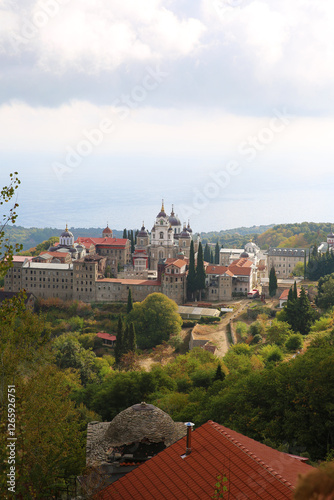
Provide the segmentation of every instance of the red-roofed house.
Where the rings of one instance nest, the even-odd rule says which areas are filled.
[[[96,253],[106,258],[106,263],[111,269],[111,273],[115,276],[117,276],[118,268],[131,263],[131,245],[129,239],[115,238],[103,232],[104,236],[99,238],[91,237],[78,237],[76,241],[91,252],[92,247],[94,248]]]
[[[100,332],[96,334],[97,337],[102,339],[103,341],[103,345],[110,347],[113,347],[116,341],[116,336],[104,332]]]
[[[246,258],[241,258],[233,261],[229,266],[213,265],[208,265],[206,269],[208,292],[208,298],[211,300],[230,300],[236,296],[247,296],[248,292],[254,288],[256,284],[256,268],[252,261]]]
[[[102,490],[95,496],[96,500],[174,500],[186,499],[191,500],[213,499],[218,476],[226,476],[227,482],[222,484],[227,486],[226,498],[230,500],[291,500],[299,474],[305,474],[315,469],[297,458],[268,447],[214,422],[209,421],[191,433],[191,453],[186,456],[187,438],[183,438],[170,446],[117,481]]]
[[[282,293],[279,298],[280,304],[279,302],[279,307],[282,308],[283,308],[285,303],[286,303],[288,299],[289,291],[291,289],[284,289]],[[301,290],[299,287],[297,290],[297,295],[299,298],[301,291]]]

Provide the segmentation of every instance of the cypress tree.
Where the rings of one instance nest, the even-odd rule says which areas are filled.
[[[127,314],[128,314],[132,311],[133,307],[133,303],[132,296],[131,288],[129,288],[128,296],[127,309]]]
[[[219,380],[224,380],[225,378],[225,374],[222,370],[221,365],[219,362],[215,373],[214,379],[213,379],[214,381]]]
[[[208,244],[209,243],[206,243],[204,251],[204,261],[205,261],[209,263],[210,263],[210,248]]]
[[[129,335],[129,327],[130,326],[126,325],[124,330],[123,339],[123,343],[121,357],[128,352],[129,352],[130,348]]]
[[[219,265],[220,249],[218,241],[217,242],[215,248],[215,258],[214,263],[218,265]]]
[[[203,259],[203,251],[201,242],[199,243],[197,259],[196,276],[196,289],[200,291],[200,296],[201,298],[201,293],[203,289],[205,289],[206,285],[205,278],[206,280],[206,276],[205,269]]]
[[[116,364],[119,364],[122,356],[124,352],[123,353],[124,345],[124,328],[122,316],[120,314],[118,321],[117,333],[115,349],[114,350]]]
[[[129,351],[135,352],[136,348],[136,337],[134,323],[132,322],[130,323],[129,332]]]
[[[298,298],[297,285],[296,280],[294,283],[293,294],[293,298],[296,300]]]
[[[126,227],[123,231],[123,237],[122,235],[123,239],[127,239],[127,232]]]
[[[310,331],[310,329],[316,318],[316,312],[312,308],[309,300],[307,296],[304,288],[302,286],[299,298],[296,302],[296,310],[294,320],[294,325],[292,325],[294,330],[299,332],[303,335],[307,335]]]
[[[193,295],[196,289],[196,272],[195,265],[194,246],[193,241],[191,241],[190,249],[189,262],[189,266],[187,280],[187,293],[189,298],[193,299]]]
[[[214,264],[214,255],[212,249],[210,251],[210,263],[213,264]]]
[[[132,229],[131,231],[131,253],[134,253],[135,249],[134,233]]]
[[[269,278],[269,294],[271,297],[275,296],[277,289],[277,279],[275,269],[273,266],[270,271]]]

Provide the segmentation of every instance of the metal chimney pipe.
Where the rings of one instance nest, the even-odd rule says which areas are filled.
[[[184,423],[187,428],[187,435],[186,452],[187,457],[191,452],[191,436],[192,428],[193,428],[195,424],[191,422]]]

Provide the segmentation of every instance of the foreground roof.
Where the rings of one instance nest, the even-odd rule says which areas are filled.
[[[128,500],[177,500],[181,498],[194,499],[211,499],[214,493],[218,474],[227,476],[228,500],[254,499],[259,500],[276,500],[291,499],[299,474],[305,474],[314,469],[296,458],[268,447],[227,428],[209,421],[192,433],[191,454],[185,457],[186,445],[186,438],[181,439],[133,471],[98,493],[95,498],[103,500],[119,499]]]

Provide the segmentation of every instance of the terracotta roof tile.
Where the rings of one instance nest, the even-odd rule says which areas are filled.
[[[283,453],[277,451],[213,422],[209,421],[193,432],[192,437],[192,453],[185,458],[181,458],[186,449],[186,438],[181,439],[136,469],[109,486],[96,495],[96,499],[107,500],[117,498],[121,500],[146,500],[150,499],[159,500],[178,500],[183,497],[190,500],[201,499],[211,499],[214,492],[217,475],[225,474],[228,479],[229,500],[233,500],[245,498],[257,500],[291,500],[293,487],[296,483],[298,474],[309,472],[312,468],[299,460]]]

